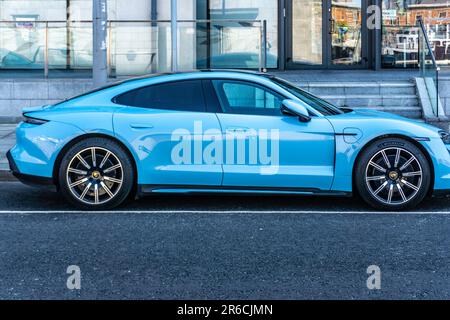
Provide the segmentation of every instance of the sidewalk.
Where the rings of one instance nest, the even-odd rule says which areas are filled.
[[[15,143],[15,132],[16,124],[0,124],[0,181],[14,181],[15,179],[9,171],[9,167],[8,162],[6,158],[6,153]]]

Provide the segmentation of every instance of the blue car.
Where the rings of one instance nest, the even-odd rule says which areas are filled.
[[[390,114],[368,109],[362,110],[341,109],[275,76],[249,72],[208,70],[191,72],[163,74],[117,83],[50,106],[23,109],[24,120],[17,128],[17,144],[7,153],[12,173],[24,183],[52,185],[73,205],[89,210],[113,208],[134,197],[150,193],[209,193],[323,195],[350,196],[357,193],[370,205],[381,210],[397,210],[413,208],[428,196],[450,193],[450,141],[448,133],[432,126]]]

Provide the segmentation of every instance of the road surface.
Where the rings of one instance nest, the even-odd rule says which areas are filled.
[[[128,204],[114,211],[97,213],[77,211],[66,205],[60,194],[32,188],[13,182],[0,184],[0,299],[277,299],[450,299],[450,199],[430,200],[413,212],[382,213],[371,210],[360,201],[351,198],[266,196],[151,196]],[[69,265],[79,266],[81,274],[81,290],[69,290],[66,285],[69,276],[66,272]],[[377,265],[381,271],[381,290],[367,289],[367,267]]]

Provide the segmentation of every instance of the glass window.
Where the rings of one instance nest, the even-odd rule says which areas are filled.
[[[360,0],[333,0],[331,10],[332,19],[330,29],[331,27],[331,61],[333,65],[355,65],[362,64],[362,43],[361,22],[361,15],[363,2]]]
[[[220,101],[223,111],[229,113],[252,114],[261,114],[280,115],[281,113],[280,109],[283,99],[283,97],[263,87],[245,82],[235,81],[215,80],[213,83]]]
[[[137,107],[169,110],[186,111],[205,112],[206,108],[201,81],[197,80],[193,81],[183,81],[160,84],[144,87],[130,91],[115,98],[114,102],[119,104]]]
[[[22,69],[44,69],[43,53],[46,44],[45,21],[49,21],[47,38],[50,75],[70,70],[71,74],[89,75],[92,67],[92,22],[79,22],[92,20],[92,0],[0,0],[0,51],[8,50],[32,62],[27,65],[22,62]],[[111,34],[118,45],[111,40],[109,44],[114,50],[110,50],[111,55],[110,60],[116,74],[121,75],[148,73],[153,70],[146,69],[154,55],[148,43],[155,42],[148,34],[154,33],[151,27],[143,28],[141,24],[131,22],[124,26],[120,24],[121,32],[116,32],[116,25],[112,25],[114,30]],[[108,20],[150,20],[151,1],[133,0],[108,0]],[[0,69],[13,69],[12,61],[5,65],[0,64]]]
[[[382,63],[384,67],[395,68],[408,68],[417,66],[419,44],[417,27],[415,27],[419,18],[423,20],[432,47],[438,64],[446,66],[450,66],[450,22],[447,18],[450,11],[450,0],[434,0],[430,1],[416,0],[407,0],[403,1],[393,0],[383,0],[383,27],[382,50]]]
[[[178,0],[178,70],[190,70],[200,68],[238,68],[253,69],[259,67],[261,20],[267,20],[267,66],[276,69],[278,62],[278,0]],[[51,76],[69,71],[71,75],[90,76],[93,62],[92,15],[92,0],[0,0],[0,48],[3,52],[10,51],[32,61],[26,68],[44,70],[43,50],[48,46],[48,61]],[[108,0],[108,36],[106,44],[108,48],[108,71],[110,76],[127,76],[169,71],[171,67],[171,24],[160,20],[170,20],[170,0]],[[9,65],[0,65],[0,69],[15,69]],[[215,23],[204,23],[205,19],[215,20]],[[49,21],[47,30],[44,21]]]
[[[211,68],[225,68],[230,64],[234,64],[234,68],[257,68],[259,42],[259,31],[255,28],[251,28],[242,23],[230,23],[227,25],[222,23],[216,26],[212,26],[211,41]],[[234,0],[209,0],[209,17],[213,20],[233,19],[242,20],[267,20],[267,64],[268,68],[276,68],[278,64],[278,0],[242,0],[238,1]]]
[[[318,0],[294,0],[292,4],[293,8],[292,19],[292,51],[293,55],[292,58],[294,62],[314,65],[318,65],[322,64],[322,34],[323,30],[322,27],[323,23],[322,18],[322,1]]]

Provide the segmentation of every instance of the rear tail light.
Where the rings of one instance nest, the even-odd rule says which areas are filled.
[[[39,119],[31,117],[24,115],[23,114],[24,118],[24,122],[30,124],[36,125],[40,125],[44,124],[48,122],[48,120]]]

